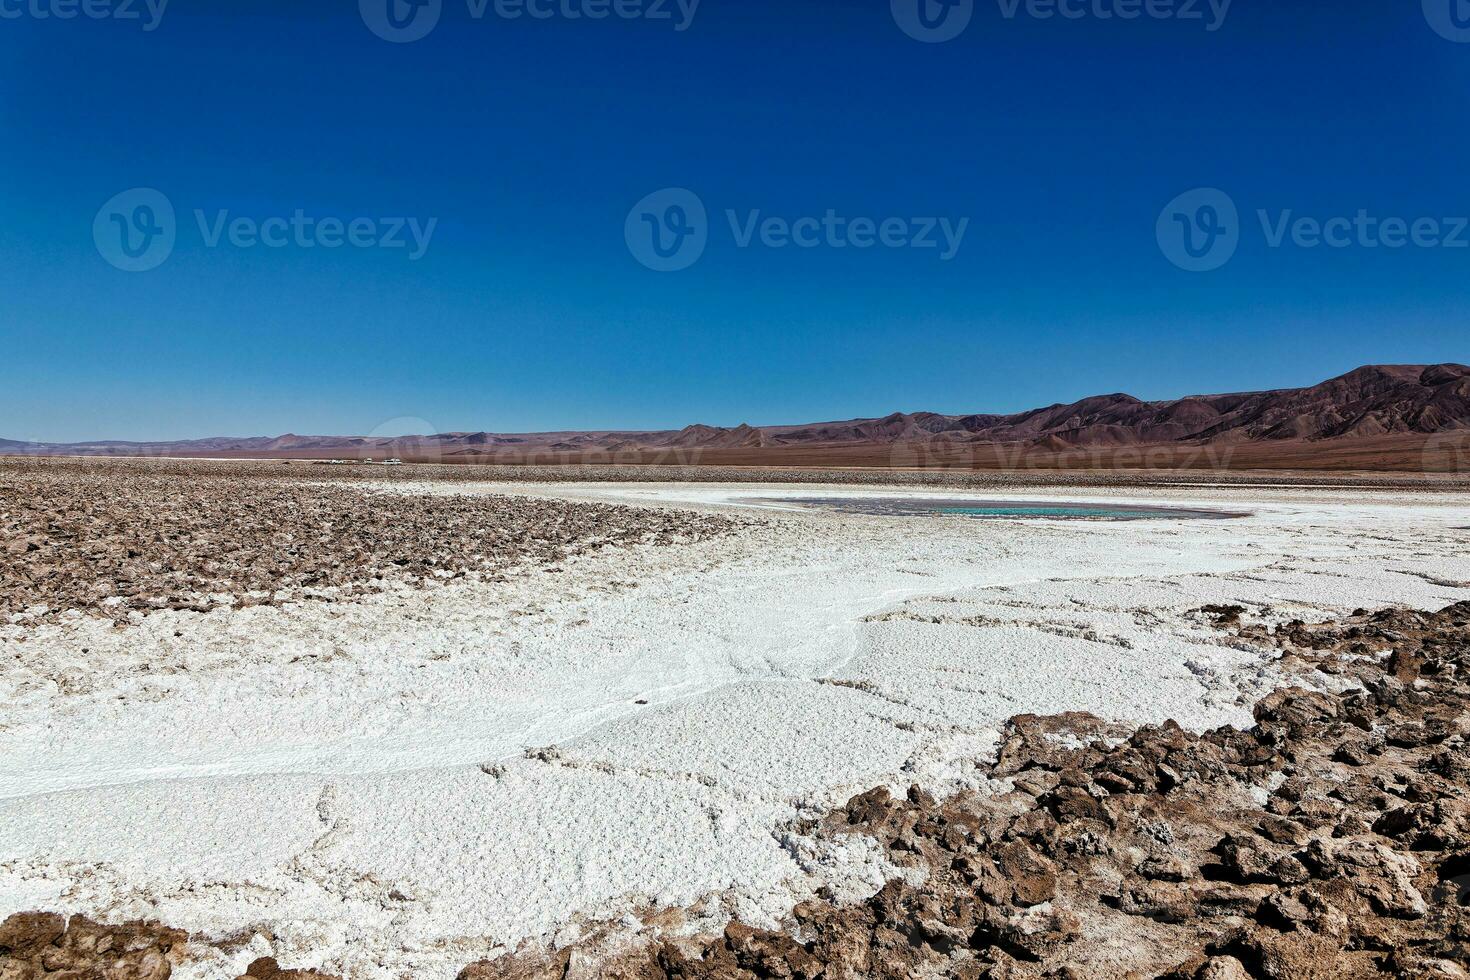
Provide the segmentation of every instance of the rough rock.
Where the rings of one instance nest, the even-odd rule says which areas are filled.
[[[0,922],[0,977],[4,980],[167,980],[186,952],[186,933],[150,922],[130,922],[119,925],[103,925],[78,915],[67,920],[61,915],[42,913],[17,913]]]
[[[1195,736],[1170,723],[1125,733],[1089,715],[1013,718],[988,776],[1011,779],[1015,790],[1001,796],[967,793],[939,802],[917,786],[901,799],[880,788],[854,797],[816,830],[832,837],[866,833],[885,845],[894,863],[922,873],[891,881],[869,900],[855,905],[803,902],[783,929],[761,930],[736,922],[715,938],[658,940],[630,952],[589,948],[529,951],[469,966],[460,980],[591,978],[626,980],[745,980],[749,978],[1087,978],[1091,980],[1354,980],[1383,977],[1470,977],[1470,819],[1470,769],[1462,761],[1470,717],[1470,602],[1431,615],[1395,609],[1324,624],[1294,623],[1274,632],[1222,615],[1222,625],[1282,650],[1284,663],[1331,673],[1362,686],[1337,695],[1292,686],[1261,701],[1249,732],[1225,728]]]
[[[274,958],[262,957],[253,961],[247,969],[245,974],[236,980],[337,980],[337,978],[309,970],[282,969]]]

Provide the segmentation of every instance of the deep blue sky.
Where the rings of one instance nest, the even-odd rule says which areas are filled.
[[[420,417],[441,431],[781,423],[884,414],[893,410],[1004,411],[1120,389],[1147,398],[1311,383],[1366,362],[1470,361],[1470,249],[1267,248],[1255,209],[1315,216],[1470,216],[1470,47],[1432,32],[1417,2],[1237,0],[1218,32],[1196,22],[1005,19],[996,0],[978,0],[969,30],[949,43],[919,44],[897,29],[887,0],[704,0],[687,32],[664,22],[470,19],[463,0],[448,0],[438,29],[418,43],[386,44],[365,27],[354,0],[172,0],[156,31],[115,20],[0,19],[0,437],[46,440],[372,431],[394,417]],[[805,215],[969,217],[971,226],[953,261],[918,249],[736,248],[724,209],[797,218]],[[402,250],[205,247],[194,209],[238,215],[438,218],[428,253],[411,263]],[[1233,261],[1213,273],[1186,273],[1165,260],[1154,235],[1159,212],[1174,195],[1203,185],[1225,189],[1241,208],[1243,239]],[[642,196],[670,185],[694,190],[710,210],[710,247],[692,269],[658,274],[635,262],[624,241],[624,217]],[[93,242],[93,219],[109,197],[137,186],[160,189],[178,210],[178,246],[156,271],[128,274],[104,262]],[[53,0],[0,0],[6,9]]]

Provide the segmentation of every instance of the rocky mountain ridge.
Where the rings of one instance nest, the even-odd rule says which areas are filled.
[[[1306,388],[1194,396],[1164,401],[1145,401],[1124,393],[1105,394],[1010,415],[982,414],[894,413],[882,418],[765,427],[692,424],[679,430],[524,433],[458,432],[401,437],[280,435],[276,437],[216,438],[169,442],[31,443],[0,439],[0,455],[210,455],[381,458],[388,456],[447,459],[532,451],[571,454],[636,452],[651,450],[757,450],[784,447],[1005,444],[1038,447],[1049,450],[1179,444],[1202,445],[1364,439],[1396,435],[1431,435],[1470,429],[1470,366],[1448,363],[1432,365],[1369,365]]]

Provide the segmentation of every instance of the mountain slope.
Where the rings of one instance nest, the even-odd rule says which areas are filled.
[[[222,438],[150,443],[106,441],[76,444],[38,444],[0,440],[0,454],[51,455],[185,455],[402,457],[424,459],[485,457],[505,453],[601,454],[654,450],[687,451],[880,446],[926,444],[938,446],[1019,445],[1050,450],[1172,445],[1230,445],[1277,442],[1321,442],[1470,431],[1470,367],[1459,364],[1366,366],[1307,388],[1195,396],[1151,403],[1123,393],[1094,396],[1012,415],[978,414],[894,413],[882,418],[768,427],[691,425],[676,431],[605,431],[510,434],[460,432],[395,438],[282,435],[278,437]]]

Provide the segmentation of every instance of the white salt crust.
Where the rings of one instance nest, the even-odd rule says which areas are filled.
[[[1254,511],[1246,520],[1098,522],[859,517],[794,510],[780,498],[893,493],[838,487],[444,484],[382,492],[493,492],[740,512],[763,522],[731,539],[694,545],[607,551],[496,584],[457,582],[344,603],[156,614],[123,631],[95,621],[0,629],[0,914],[41,907],[113,920],[147,917],[215,938],[257,927],[264,932],[230,955],[207,950],[175,976],[220,978],[260,954],[362,980],[453,977],[462,966],[526,939],[570,941],[586,923],[622,920],[630,931],[653,909],[697,906],[690,930],[734,915],[769,925],[823,883],[851,899],[873,892],[892,871],[863,839],[834,850],[793,833],[790,824],[873,786],[979,787],[975,761],[993,750],[1001,723],[1014,713],[1086,710],[1121,721],[1249,725],[1251,704],[1281,681],[1264,653],[1233,642],[1190,611],[1206,603],[1239,603],[1268,623],[1394,604],[1434,609],[1470,595],[1470,496],[1236,489],[930,494],[935,497],[1179,504]]]

